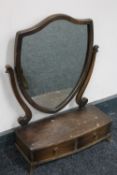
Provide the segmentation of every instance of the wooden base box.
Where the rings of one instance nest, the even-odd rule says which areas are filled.
[[[73,110],[70,112],[66,112],[59,114],[53,116],[39,121],[37,121],[24,127],[18,128],[16,131],[16,145],[19,150],[30,165],[31,169],[36,165],[63,157],[80,151],[93,145],[105,139],[109,139],[111,135],[110,131],[111,125],[111,119],[105,114],[93,105],[87,105],[87,106],[82,109],[84,110]]]

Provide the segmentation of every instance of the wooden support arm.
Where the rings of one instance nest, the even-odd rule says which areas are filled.
[[[76,102],[79,106],[79,108],[81,108],[85,106],[88,102],[88,99],[84,97],[82,99],[82,96],[90,79],[91,77],[94,66],[95,61],[96,57],[96,54],[98,51],[99,46],[95,45],[93,48],[91,60],[91,63],[90,63],[87,75],[83,83],[83,85],[80,91],[80,93],[79,91],[76,97]]]
[[[18,101],[20,105],[23,109],[25,113],[25,116],[20,116],[18,119],[18,123],[22,126],[27,125],[29,121],[30,121],[32,117],[32,113],[31,111],[24,101],[21,97],[17,87],[15,77],[15,73],[13,69],[10,65],[6,65],[6,73],[8,73],[10,78],[11,85],[16,98]]]

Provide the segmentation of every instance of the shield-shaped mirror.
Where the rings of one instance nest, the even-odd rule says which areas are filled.
[[[51,113],[56,112],[61,109],[74,97],[77,92],[78,94],[81,87],[82,87],[90,64],[91,56],[91,52],[93,44],[93,35],[92,20],[77,20],[69,16],[65,15],[55,15],[46,19],[37,25],[27,30],[22,31],[17,33],[16,38],[15,53],[15,64],[16,76],[21,90],[23,94],[29,103],[35,108],[45,112]]]

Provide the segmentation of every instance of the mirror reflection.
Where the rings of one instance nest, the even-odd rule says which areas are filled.
[[[55,108],[59,105],[68,97],[75,87],[82,73],[86,57],[87,47],[87,40],[88,35],[87,30],[87,24],[82,24],[78,25],[65,20],[57,20],[52,22],[40,31],[30,35],[26,36],[22,39],[21,57],[22,77],[23,85],[25,89],[29,96],[33,99],[35,103],[39,104],[41,106],[48,108]]]

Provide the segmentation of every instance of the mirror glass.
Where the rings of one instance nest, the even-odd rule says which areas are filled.
[[[66,20],[59,19],[50,23],[45,27],[39,31],[32,34],[26,36],[22,38],[21,58],[22,80],[24,89],[34,102],[40,106],[52,109],[55,108],[63,102],[72,92],[79,80],[82,73],[86,58],[87,49],[88,41],[88,33],[87,24],[77,24],[70,22]]]

